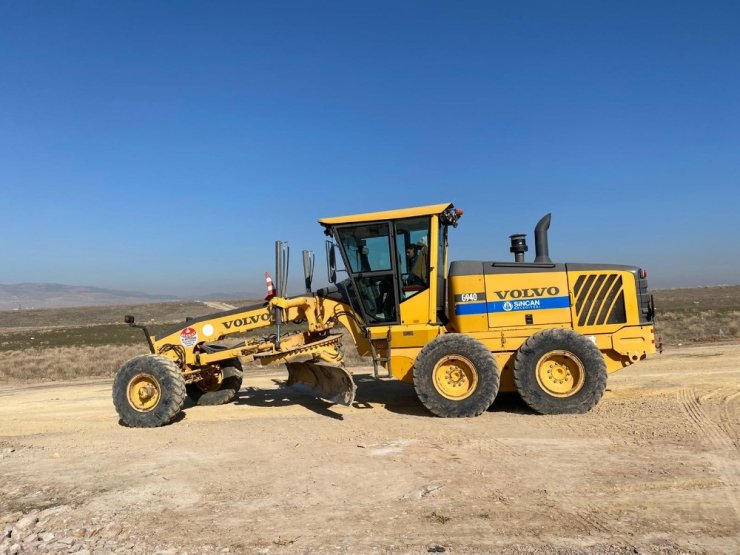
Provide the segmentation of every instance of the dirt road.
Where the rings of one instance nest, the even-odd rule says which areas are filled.
[[[740,344],[691,347],[668,352],[611,376],[605,397],[596,409],[587,415],[546,417],[531,414],[515,396],[499,397],[491,411],[476,419],[435,419],[423,410],[410,386],[360,377],[356,407],[337,407],[276,387],[283,374],[278,370],[248,374],[237,403],[220,407],[188,407],[179,422],[153,431],[120,427],[111,402],[109,381],[0,388],[0,530],[6,528],[0,551],[118,552],[376,553],[651,553],[740,553]]]
[[[203,304],[211,308],[222,311],[231,310],[237,308],[236,306],[226,303],[214,301],[202,301]]]

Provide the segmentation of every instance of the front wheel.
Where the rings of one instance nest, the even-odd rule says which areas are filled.
[[[112,392],[114,405],[122,423],[128,427],[143,428],[159,427],[170,423],[181,411],[186,393],[184,379],[180,369],[173,361],[163,356],[150,354],[135,357],[124,364],[115,375]]]
[[[521,397],[529,407],[541,414],[585,413],[592,409],[600,400],[606,388],[607,372],[605,361],[597,346],[586,337],[570,329],[553,328],[541,331],[529,337],[520,348],[515,359],[514,382]]]
[[[499,388],[499,372],[493,355],[481,342],[469,336],[460,334],[445,334],[436,338],[425,346],[418,355],[413,369],[414,385],[418,396],[424,406],[434,414],[443,417],[467,417],[478,416],[488,409],[494,400]]]

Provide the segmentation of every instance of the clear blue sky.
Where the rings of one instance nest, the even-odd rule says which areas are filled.
[[[740,2],[468,2],[340,1],[334,2],[0,1],[0,189],[2,195],[0,283],[57,282],[177,294],[203,294],[215,291],[263,291],[263,272],[273,268],[273,240],[291,242],[293,284],[300,282],[300,249],[317,250],[317,281],[325,281],[320,217],[452,201],[466,213],[451,239],[454,259],[509,259],[508,234],[531,231],[539,216],[552,211],[551,256],[558,261],[609,262],[646,266],[654,287],[740,283]]]

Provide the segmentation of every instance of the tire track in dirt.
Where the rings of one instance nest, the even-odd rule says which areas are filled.
[[[727,496],[738,517],[740,517],[740,497],[737,493],[740,480],[740,464],[738,460],[738,446],[736,441],[724,430],[724,426],[732,423],[721,416],[722,426],[714,422],[706,413],[699,403],[695,391],[691,388],[684,388],[678,391],[678,400],[690,420],[700,432],[700,437],[714,452],[708,454],[709,459],[728,488]],[[727,410],[729,415],[729,407],[736,394],[730,394],[721,401],[721,411]]]
[[[716,401],[719,406],[719,421],[717,424],[732,442],[736,449],[740,450],[740,437],[738,434],[738,425],[739,421],[736,410],[738,405],[734,402],[740,399],[740,391],[733,392],[724,387],[719,387],[707,393],[699,395],[697,399],[700,405],[704,404],[708,401]]]
[[[507,454],[515,457],[524,456],[528,454],[527,450],[495,438],[490,438],[484,441],[479,441],[475,447],[478,453],[485,455],[496,455]]]
[[[737,413],[738,403],[740,400],[740,391],[730,394],[723,399],[720,410],[720,419],[722,427],[727,434],[731,439],[734,445],[735,449],[740,451],[740,437],[738,427],[740,420]]]
[[[606,534],[614,538],[624,539],[616,531],[611,528],[609,519],[601,515],[602,511],[593,505],[585,505],[571,511],[571,514],[577,522],[579,522],[590,530],[594,530],[603,534]]]
[[[480,455],[489,456],[506,456],[517,457],[529,455],[529,451],[524,448],[496,438],[491,437],[487,438],[464,440],[459,440],[455,442],[455,447],[459,449],[471,450]]]
[[[716,423],[708,416],[699,403],[696,395],[693,389],[687,388],[683,388],[678,393],[678,399],[682,407],[692,422],[698,429],[703,437],[709,442],[711,447],[724,450],[737,450],[732,438],[727,434],[723,428]]]
[[[633,546],[631,535],[625,533],[620,527],[620,522],[616,515],[608,511],[608,505],[587,500],[582,496],[574,495],[573,491],[564,494],[560,493],[554,497],[549,496],[544,504],[551,512],[553,518],[568,528],[569,533],[584,534],[595,537],[606,538],[611,543],[628,546]]]
[[[594,504],[583,504],[581,499],[573,497],[568,499],[565,503],[550,504],[551,509],[578,528],[586,530],[588,534],[614,538],[618,538],[628,543],[628,538],[620,535],[613,528],[613,520],[609,514]],[[521,445],[517,445],[511,439],[490,437],[484,438],[458,441],[457,446],[461,448],[471,450],[484,457],[510,458],[517,459],[527,456],[532,455],[532,451]],[[575,432],[577,428],[568,423],[565,429],[571,429]],[[583,433],[579,428],[577,433]]]
[[[740,391],[729,390],[726,388],[716,388],[711,391],[697,397],[699,404],[703,404],[709,401],[717,401],[719,408],[719,421],[717,424],[732,443],[735,449],[740,450],[740,438],[738,434],[738,427],[739,419],[736,413],[737,404],[734,402],[740,399]]]

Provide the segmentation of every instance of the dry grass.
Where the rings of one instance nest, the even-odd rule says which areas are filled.
[[[653,291],[657,310],[662,311],[685,310],[693,311],[710,310],[720,311],[735,310],[740,310],[740,285],[715,286],[690,288],[665,289]]]
[[[219,311],[200,302],[192,301],[177,301],[143,304],[56,308],[13,311],[0,311],[0,328],[10,329],[15,328],[22,329],[88,326],[112,324],[122,324],[125,314],[134,314],[139,324],[159,324],[183,321],[186,316],[197,317],[215,313]],[[246,306],[258,302],[245,300],[238,303],[228,301],[235,306]]]
[[[697,288],[658,290],[654,292],[656,308],[656,329],[666,344],[678,344],[694,342],[708,342],[740,338],[740,285],[727,286],[705,287]]]
[[[675,311],[659,312],[656,318],[656,328],[658,335],[662,336],[664,343],[675,345],[696,342],[707,342],[737,339],[740,335],[740,311],[728,311],[704,310],[702,311]]]
[[[24,382],[57,381],[96,377],[112,377],[118,368],[127,360],[134,356],[148,352],[146,345],[118,345],[63,347],[50,349],[36,348],[4,352],[0,358],[0,382]]]
[[[149,352],[143,340],[139,340],[136,344],[118,345],[85,345],[44,348],[35,347],[16,350],[5,350],[0,357],[0,383],[61,381],[99,377],[112,377],[121,365],[132,357]],[[343,347],[345,364],[349,367],[370,364],[369,360],[358,355],[351,338],[344,330]]]

